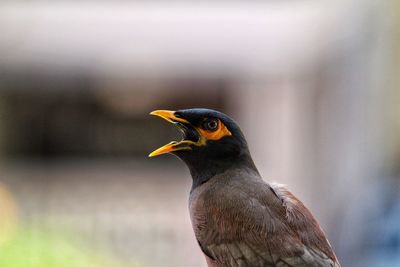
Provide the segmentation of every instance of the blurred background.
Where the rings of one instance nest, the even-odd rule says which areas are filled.
[[[148,152],[180,136],[178,131],[163,121],[147,116],[151,110],[205,107],[221,110],[237,120],[246,135],[256,164],[265,179],[285,184],[310,208],[326,231],[343,266],[400,267],[400,30],[399,1],[352,0],[348,1],[221,1],[217,2],[183,1],[47,1],[0,1],[0,267],[122,266],[143,267],[206,266],[191,229],[187,207],[191,179],[185,165],[170,155],[147,159]]]

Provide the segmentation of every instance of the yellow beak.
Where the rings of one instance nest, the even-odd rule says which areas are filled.
[[[178,142],[174,141],[167,144],[157,149],[151,153],[150,152],[149,157],[152,157],[171,152],[181,150],[188,150],[193,149],[189,146],[195,142],[189,140],[185,140]],[[177,117],[174,115],[175,111],[165,110],[155,110],[150,113],[150,115],[152,115],[160,117],[166,120],[171,123],[184,123],[188,124],[190,123],[186,120],[182,118]]]
[[[174,115],[175,111],[165,110],[157,110],[150,112],[150,115],[152,115],[160,117],[168,121],[169,122],[174,123],[176,122],[189,123],[188,121],[182,118],[177,117]]]

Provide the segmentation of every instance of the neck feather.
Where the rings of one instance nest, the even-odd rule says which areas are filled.
[[[210,159],[210,158],[191,155],[179,156],[185,162],[189,169],[192,177],[192,190],[206,182],[216,175],[223,173],[228,170],[233,169],[244,168],[252,170],[258,173],[257,169],[253,161],[249,152],[245,151],[240,155],[233,158]]]

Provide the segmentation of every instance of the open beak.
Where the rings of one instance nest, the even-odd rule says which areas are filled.
[[[155,110],[149,114],[160,117],[171,123],[175,124],[181,131],[183,135],[183,140],[179,141],[174,141],[167,144],[157,149],[148,155],[152,157],[171,152],[182,150],[191,150],[193,145],[197,145],[200,139],[200,136],[196,129],[186,119],[175,116],[175,111],[163,110]]]

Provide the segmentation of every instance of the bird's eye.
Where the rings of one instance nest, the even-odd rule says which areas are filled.
[[[205,120],[204,127],[205,129],[210,131],[214,131],[217,130],[218,126],[218,121],[215,119],[210,119],[206,121]]]

